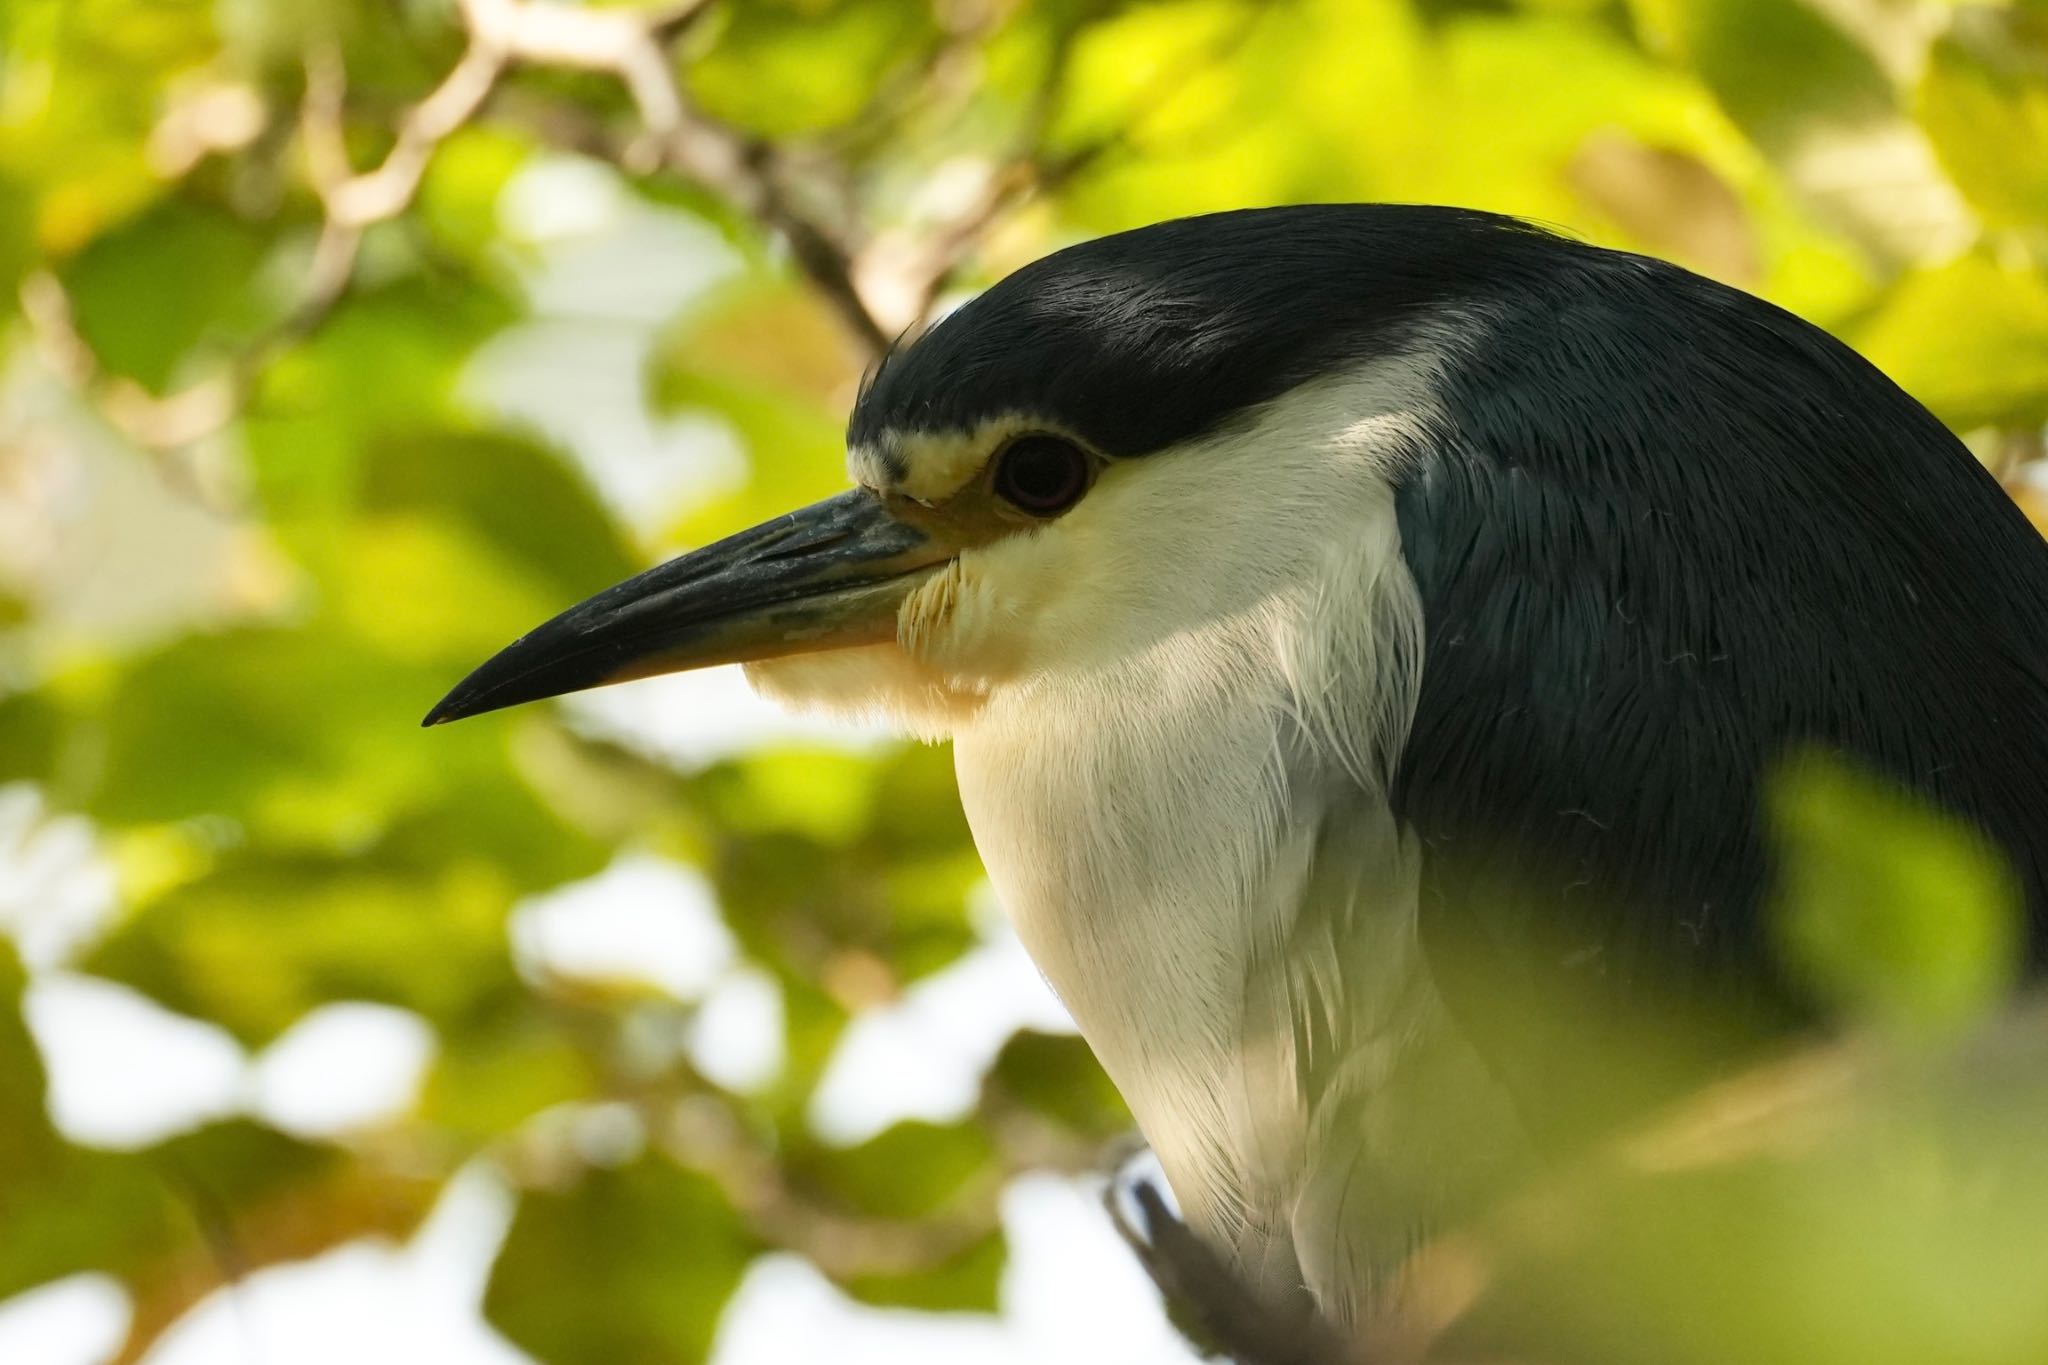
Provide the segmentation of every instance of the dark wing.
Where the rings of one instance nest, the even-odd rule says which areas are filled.
[[[1425,612],[1427,641],[1418,712],[1396,776],[1395,803],[1425,845],[1423,936],[1453,1012],[1533,1109],[1574,1106],[1555,1070],[1581,1028],[1623,1027],[1651,991],[1662,1005],[1695,995],[1768,1030],[1796,1014],[1758,922],[1768,869],[1758,807],[1759,781],[1773,763],[1806,742],[1848,754],[1977,823],[2011,853],[2028,892],[2037,965],[2048,903],[2048,548],[1987,473],[1937,420],[1844,345],[1780,310],[1667,265],[1584,251],[1546,293],[1503,314],[1447,375],[1454,428],[1398,491],[1399,527]],[[1646,1095],[1611,1094],[1612,1108],[1636,1104],[1668,1078],[1645,1077]]]

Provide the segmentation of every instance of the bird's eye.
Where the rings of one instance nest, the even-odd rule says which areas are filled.
[[[1073,506],[1088,489],[1091,469],[1088,454],[1072,442],[1056,436],[1038,434],[1019,437],[1008,444],[998,456],[993,485],[996,495],[1023,511],[1038,517],[1054,516]]]

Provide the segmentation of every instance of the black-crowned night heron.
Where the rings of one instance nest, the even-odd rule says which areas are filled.
[[[1758,921],[1769,861],[1758,807],[1761,777],[1792,746],[1823,744],[1920,792],[1992,836],[2015,862],[2037,929],[2048,898],[2048,551],[1995,482],[1937,420],[1849,349],[1782,310],[1655,260],[1588,247],[1488,213],[1427,207],[1310,205],[1173,221],[1072,247],[1016,272],[889,357],[860,396],[847,432],[853,490],[665,564],[569,609],[489,660],[434,710],[431,723],[646,674],[742,660],[760,690],[798,705],[886,717],[952,745],[978,849],[1024,941],[1129,1103],[1191,1221],[1270,1291],[1307,1291],[1344,1323],[1417,1230],[1453,1210],[1469,1177],[1632,1090],[1570,1066],[1557,1004],[1623,1020],[1631,993],[1727,995],[1754,1017],[1797,1016]]]

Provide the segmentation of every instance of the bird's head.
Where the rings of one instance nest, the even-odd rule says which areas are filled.
[[[847,429],[851,490],[668,562],[585,600],[512,644],[457,686],[427,718],[430,724],[626,679],[742,661],[758,688],[785,701],[889,716],[926,735],[946,734],[1003,686],[1141,650],[1203,621],[1247,611],[1345,542],[1338,488],[1427,425],[1433,393],[1430,372],[1447,316],[1569,245],[1488,214],[1395,206],[1311,206],[1231,213],[1165,223],[1072,247],[1014,273],[890,356],[864,387]]]

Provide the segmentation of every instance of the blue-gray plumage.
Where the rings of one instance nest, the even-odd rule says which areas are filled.
[[[1926,411],[1844,345],[1780,309],[1667,264],[1575,243],[1499,216],[1445,208],[1351,205],[1254,210],[1166,223],[1070,248],[1016,272],[889,357],[861,393],[847,436],[860,492],[663,568],[538,630],[467,680],[432,717],[443,720],[635,672],[746,658],[769,690],[796,700],[897,713],[923,732],[952,735],[976,838],[1022,933],[1128,1097],[1201,1225],[1266,1285],[1306,1285],[1332,1316],[1349,1321],[1386,1248],[1346,1229],[1376,1215],[1406,1234],[1456,1208],[1455,1178],[1398,1179],[1496,1125],[1448,1079],[1472,1048],[1504,1085],[1539,1142],[1647,1102],[1664,1078],[1578,1077],[1558,1066],[1572,1031],[1540,1022],[1564,1000],[1595,1014],[1673,997],[1712,1002],[1753,1032],[1802,1017],[1759,922],[1771,866],[1759,799],[1771,766],[1807,744],[1845,753],[1972,823],[2011,857],[2028,899],[2030,966],[2048,958],[2048,548],[1970,453]],[[734,584],[729,610],[705,610],[704,584]],[[1405,1130],[1388,1108],[1438,1109]]]

